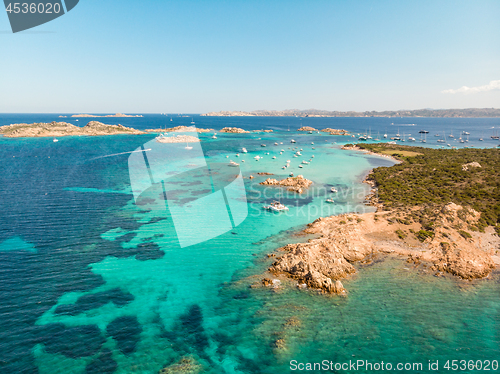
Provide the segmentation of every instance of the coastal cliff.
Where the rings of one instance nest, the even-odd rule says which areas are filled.
[[[107,125],[93,120],[83,127],[79,127],[69,123],[63,122],[54,122],[49,123],[15,124],[0,127],[0,133],[7,137],[17,138],[18,137],[51,137],[74,136],[80,135],[93,136],[104,135],[127,134],[144,134],[144,132],[131,128],[126,127],[122,125]]]

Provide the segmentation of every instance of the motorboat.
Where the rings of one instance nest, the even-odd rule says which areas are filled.
[[[339,191],[334,187],[333,187],[329,190],[333,193],[337,193]]]
[[[330,198],[329,198],[325,200],[326,203],[330,203],[330,204],[334,203],[334,200]]]
[[[242,148],[242,153],[247,153],[247,149],[246,148]]]
[[[269,210],[276,212],[287,211],[289,210],[288,207],[287,207],[279,202],[275,201],[274,201],[268,205],[264,206],[264,209]]]
[[[234,167],[239,166],[239,164],[231,160],[229,164],[229,166],[233,166]]]
[[[293,139],[292,138],[290,142],[292,143],[296,143],[297,142]]]

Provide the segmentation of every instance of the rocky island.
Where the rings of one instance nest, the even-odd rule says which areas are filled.
[[[303,233],[320,235],[306,243],[290,244],[279,249],[276,258],[269,271],[276,276],[282,275],[297,280],[299,286],[312,288],[343,295],[347,293],[341,280],[356,272],[357,268],[381,256],[403,256],[412,267],[436,276],[452,275],[465,280],[469,280],[487,277],[500,263],[500,212],[500,192],[496,183],[500,178],[500,173],[493,165],[500,165],[500,156],[495,149],[486,150],[466,149],[460,151],[385,145],[366,144],[358,147],[370,152],[386,154],[397,159],[401,162],[389,168],[383,167],[374,169],[366,179],[374,188],[368,202],[378,208],[375,213],[349,214],[320,218],[307,226]]]
[[[63,122],[54,122],[49,123],[15,124],[0,127],[0,133],[7,137],[17,138],[18,137],[51,137],[74,136],[80,135],[93,136],[104,135],[127,134],[144,134],[144,132],[131,128],[120,125],[107,125],[93,120],[83,127],[79,127],[69,123]]]
[[[327,132],[331,135],[338,135],[347,136],[351,134],[346,130],[342,129],[338,129],[326,128],[321,130],[323,132]]]
[[[285,179],[281,180],[273,179],[269,178],[258,184],[264,185],[268,185],[281,187],[285,187],[289,191],[296,192],[300,194],[301,193],[310,186],[313,182],[305,178],[301,174],[296,177],[289,177]]]
[[[248,131],[244,130],[240,128],[232,127],[226,127],[220,130],[221,133],[251,133]]]
[[[175,126],[177,127],[162,129],[148,129],[144,131],[148,132],[152,132],[156,133],[161,132],[161,133],[166,132],[193,132],[204,133],[216,131],[213,129],[209,129],[199,128],[192,126]]]
[[[117,114],[107,115],[99,115],[83,114],[79,114],[73,115],[70,117],[77,118],[137,118],[144,117],[141,115],[128,115],[120,113],[115,113]],[[59,116],[62,117],[64,116]]]
[[[312,127],[309,126],[305,126],[300,128],[296,131],[308,132],[310,131],[317,132],[318,130]]]

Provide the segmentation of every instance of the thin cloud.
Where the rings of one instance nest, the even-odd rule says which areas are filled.
[[[489,84],[481,86],[475,87],[462,86],[461,88],[455,89],[450,89],[441,91],[442,93],[449,94],[454,94],[459,93],[470,94],[495,90],[500,90],[500,80],[494,80],[489,83]]]

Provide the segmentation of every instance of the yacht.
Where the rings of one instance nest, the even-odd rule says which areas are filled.
[[[247,149],[246,148],[242,148],[242,153],[247,153]]]
[[[289,210],[288,207],[287,207],[279,202],[275,201],[274,201],[268,205],[264,206],[264,209],[269,210],[276,212],[287,211]]]
[[[292,143],[296,143],[297,142],[293,139],[292,138],[290,142]]]

